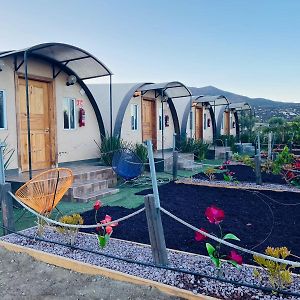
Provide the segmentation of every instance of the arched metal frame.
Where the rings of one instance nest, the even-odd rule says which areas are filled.
[[[216,123],[215,114],[212,106],[210,102],[206,101],[198,101],[202,98],[204,98],[204,96],[200,95],[201,96],[196,96],[192,97],[192,104],[193,106],[193,103],[202,103],[203,106],[209,106],[209,108],[208,109],[210,114],[213,132],[213,142],[216,138]],[[191,120],[191,113],[190,115],[191,109],[191,104],[189,103],[188,103],[185,109],[182,120],[181,129],[181,137],[183,140],[186,136],[188,121],[189,116]]]
[[[32,179],[32,158],[30,122],[30,104],[29,97],[28,74],[28,57],[34,57],[51,63],[53,68],[53,80],[62,70],[69,75],[75,75],[78,82],[85,92],[95,112],[101,137],[105,136],[104,126],[100,111],[93,96],[83,81],[89,79],[106,76],[110,76],[110,110],[111,124],[112,122],[112,101],[111,78],[112,72],[98,59],[86,51],[77,47],[71,45],[60,43],[44,43],[46,44],[41,44],[21,50],[5,52],[0,53],[0,58],[2,57],[13,56],[15,63],[15,72],[24,64],[26,89],[26,101],[27,121],[28,135],[27,133],[28,145],[28,154],[29,174],[29,178]],[[67,66],[69,62],[77,62],[81,63],[87,59],[92,59],[92,63],[98,68],[95,72],[86,77],[79,76],[72,68]],[[53,58],[54,54],[53,50],[43,54],[35,51],[46,49],[50,49],[51,47],[55,47],[61,50],[63,55],[66,58],[60,60]],[[23,55],[23,60],[18,66],[17,61],[19,55]],[[55,74],[55,66],[61,69]],[[72,58],[72,51],[76,51],[75,58],[74,53]],[[82,56],[78,56],[78,52],[82,54]],[[68,55],[68,49],[70,52]]]
[[[168,82],[163,83],[153,84],[146,85],[140,88],[142,94],[148,91],[153,90],[155,91],[155,98],[161,97],[161,107],[163,112],[164,102],[168,102],[173,121],[174,126],[174,130],[176,134],[176,145],[180,140],[180,127],[177,113],[172,99],[188,97],[192,98],[192,95],[189,89],[185,85],[178,81],[174,81]],[[164,160],[164,123],[162,120],[162,157]],[[176,95],[176,89],[180,91]]]

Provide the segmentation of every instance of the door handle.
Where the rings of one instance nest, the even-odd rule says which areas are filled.
[[[45,131],[45,133],[49,133],[49,128],[46,128]]]

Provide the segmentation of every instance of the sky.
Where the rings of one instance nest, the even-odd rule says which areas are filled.
[[[189,86],[199,87],[212,85],[221,89],[251,97],[262,97],[274,100],[300,102],[300,0],[138,0],[42,0],[14,1],[0,0],[1,19],[0,34],[0,50],[20,49],[44,42],[61,42],[71,44],[87,50],[101,60],[114,73],[113,82],[153,82],[180,81]]]

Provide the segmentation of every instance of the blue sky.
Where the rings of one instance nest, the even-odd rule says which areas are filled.
[[[114,72],[113,82],[129,82],[146,81],[155,82],[177,80],[191,86],[200,86],[213,85],[219,88],[253,97],[262,97],[278,100],[300,102],[300,17],[300,0],[182,0],[105,0],[48,0],[10,1],[0,0],[1,14],[0,41],[0,50],[17,49],[43,42],[63,42],[75,45],[89,51],[103,61]]]

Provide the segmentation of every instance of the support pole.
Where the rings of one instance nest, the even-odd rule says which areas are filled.
[[[176,149],[176,139],[177,135],[175,132],[173,135],[173,151],[177,150]]]
[[[13,207],[13,202],[11,196],[7,193],[12,190],[11,189],[11,184],[5,182],[5,175],[4,164],[3,153],[3,149],[5,146],[5,144],[1,142],[0,147],[0,175],[1,173],[0,180],[0,192],[1,206],[2,216],[3,234],[6,235],[10,233],[15,230],[14,224]]]
[[[269,132],[268,137],[268,159],[270,160],[272,157],[272,132]]]
[[[155,207],[155,202],[154,195],[148,195],[144,197],[145,208],[147,220],[149,237],[151,245],[153,260],[156,265],[164,266],[168,265],[168,259],[166,246],[161,217],[160,210]]]
[[[255,167],[256,183],[257,185],[261,185],[262,184],[261,167],[261,159],[260,154],[256,154],[255,157]]]
[[[173,175],[173,180],[175,181],[177,180],[178,170],[178,151],[173,151],[173,173],[172,171]]]
[[[193,136],[193,105],[192,96],[190,96],[190,137],[192,140]]]
[[[109,78],[109,93],[110,109],[110,137],[112,137],[113,133],[113,115],[112,117],[113,113],[113,109],[112,96],[112,76],[110,73]]]
[[[153,152],[152,140],[147,140],[147,144],[148,156],[150,168],[150,172],[152,184],[154,198],[155,206],[158,210],[160,207],[160,201],[159,197],[157,181],[156,174],[154,159]]]
[[[30,101],[29,94],[28,75],[28,54],[26,50],[24,53],[24,62],[25,74],[26,94],[26,104],[27,124],[27,130],[28,150],[28,157],[29,175],[29,179],[32,179],[32,168],[31,141],[30,119]]]
[[[161,124],[162,140],[162,158],[164,161],[164,116],[163,107],[164,109],[163,102],[163,95],[164,93],[162,89],[161,91]]]
[[[260,139],[260,135],[258,131],[257,138],[258,152],[257,154],[259,155],[259,158],[261,158],[261,148]]]

